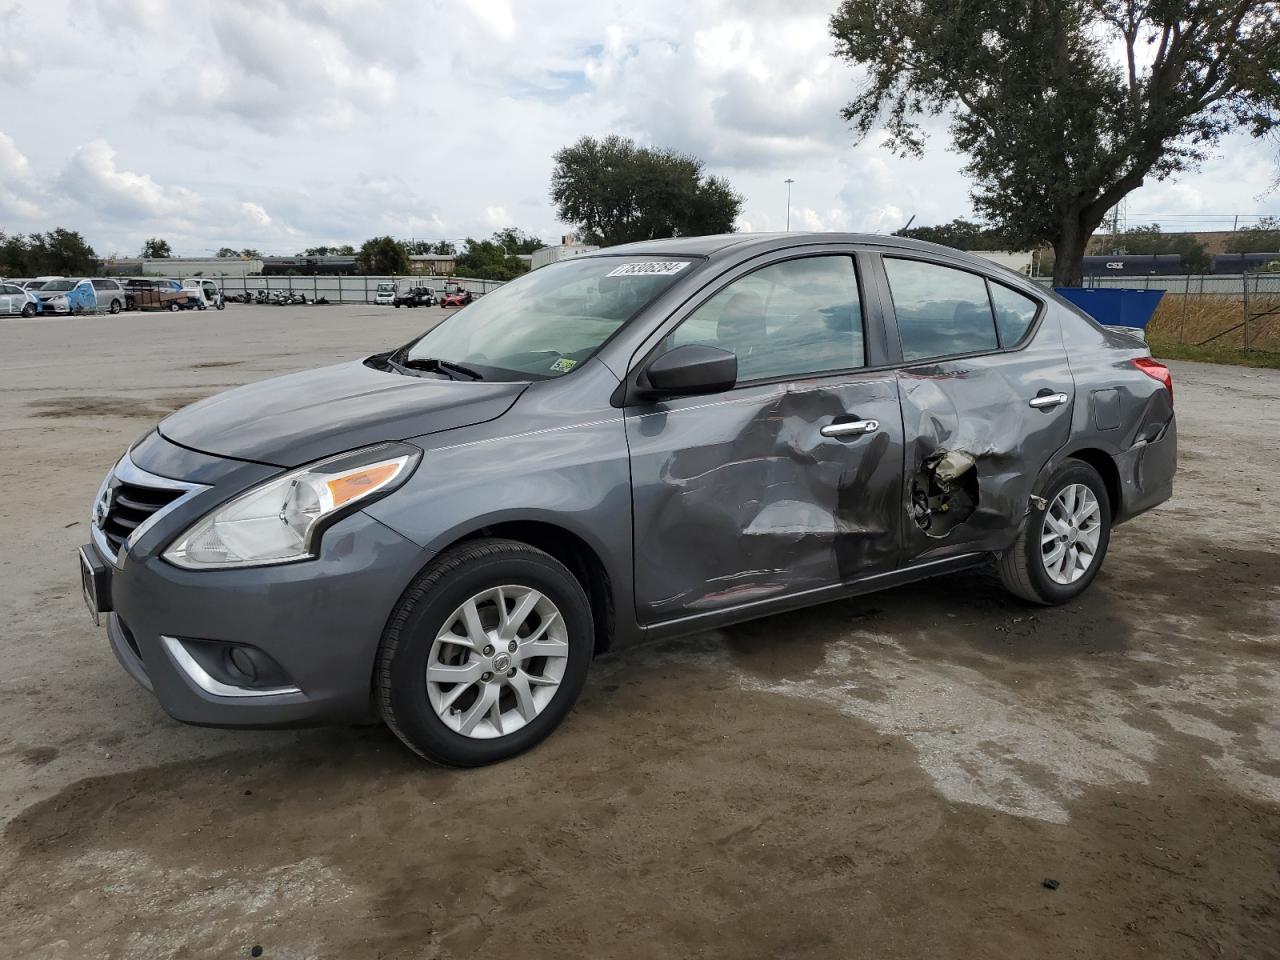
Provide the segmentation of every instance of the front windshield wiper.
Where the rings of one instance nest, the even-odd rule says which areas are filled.
[[[473,380],[483,380],[483,375],[472,368],[446,360],[434,358],[410,357],[405,357],[397,361],[398,365],[407,369],[415,369],[433,372],[442,372],[448,375],[459,374]]]

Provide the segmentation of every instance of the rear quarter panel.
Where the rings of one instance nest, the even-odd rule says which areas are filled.
[[[1113,504],[1114,520],[1119,523],[1171,497],[1176,466],[1177,436],[1172,398],[1160,383],[1133,366],[1133,359],[1149,356],[1147,345],[1136,337],[1102,328],[1067,305],[1059,306],[1063,339],[1076,388],[1072,412],[1071,438],[1050,467],[1083,450],[1102,450],[1115,462],[1119,484],[1119,504]]]

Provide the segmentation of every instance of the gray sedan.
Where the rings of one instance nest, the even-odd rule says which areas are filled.
[[[80,550],[84,594],[123,666],[176,719],[203,725],[258,726],[382,718],[413,751],[442,763],[476,765],[508,758],[544,739],[573,707],[595,654],[647,638],[686,634],[981,565],[992,565],[1010,591],[1031,604],[1062,604],[1080,595],[1100,573],[1113,527],[1171,496],[1177,451],[1171,375],[1136,337],[1108,330],[1026,278],[952,249],[881,236],[783,234],[689,238],[623,246],[541,268],[487,295],[410,344],[359,360],[245,386],[179,410],[127,451],[104,480],[93,508],[93,540]]]

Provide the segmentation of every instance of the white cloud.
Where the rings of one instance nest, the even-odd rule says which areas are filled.
[[[856,72],[833,58],[826,24],[833,0],[653,0],[642,5],[623,0],[567,5],[561,0],[486,0],[418,6],[403,0],[99,0],[19,0],[0,16],[8,60],[0,60],[0,87],[7,99],[0,144],[0,209],[6,230],[80,229],[100,249],[134,250],[147,235],[164,236],[181,252],[202,253],[224,245],[290,252],[320,243],[355,243],[381,233],[430,239],[484,236],[509,223],[549,239],[565,232],[547,198],[553,152],[584,135],[619,134],[696,154],[745,196],[739,226],[781,231],[787,219],[785,178],[793,178],[791,226],[888,232],[907,222],[932,223],[971,213],[967,184],[940,134],[922,160],[894,159],[873,137],[856,147],[838,111],[857,88]],[[1142,188],[1129,203],[1149,221],[1169,212],[1275,212],[1280,198],[1254,199],[1276,169],[1270,149],[1240,136],[1229,141],[1200,174]]]
[[[89,209],[124,219],[186,218],[196,213],[199,199],[193,192],[179,187],[161,187],[148,175],[119,169],[116,164],[116,152],[105,140],[97,139],[75,150],[58,180],[58,187]]]

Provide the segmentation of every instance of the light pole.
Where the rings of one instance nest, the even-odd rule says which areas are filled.
[[[784,181],[787,187],[787,193],[786,230],[788,233],[790,229],[790,208],[791,186],[795,181],[791,178],[788,178]]]

